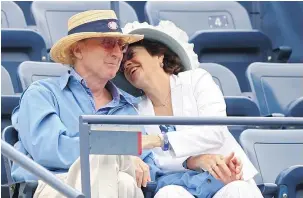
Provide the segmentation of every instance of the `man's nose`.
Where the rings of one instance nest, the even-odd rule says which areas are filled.
[[[117,57],[120,58],[121,58],[123,54],[121,48],[118,44],[117,42],[111,52],[112,55]]]

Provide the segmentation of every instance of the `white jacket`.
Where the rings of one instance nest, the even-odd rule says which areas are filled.
[[[169,141],[174,151],[164,151],[160,148],[153,149],[155,159],[157,166],[164,170],[184,170],[182,163],[190,156],[201,154],[220,154],[225,156],[234,151],[236,156],[242,160],[243,166],[243,176],[244,180],[248,180],[254,177],[258,172],[248,158],[241,147],[234,138],[226,126],[176,126],[176,132],[167,133]],[[177,75],[171,75],[170,80],[172,104],[174,116],[226,116],[226,107],[223,95],[218,87],[213,80],[211,75],[206,71],[200,68],[193,70],[182,72]],[[139,114],[151,116],[155,115],[151,101],[146,97],[137,106]],[[147,125],[145,127],[148,134],[161,134],[159,127],[154,125]]]

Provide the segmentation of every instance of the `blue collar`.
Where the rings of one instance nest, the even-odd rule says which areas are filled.
[[[137,98],[118,88],[117,88],[115,84],[110,81],[107,82],[106,87],[109,91],[113,97],[114,100],[120,101],[120,99],[125,101],[131,104],[137,104],[140,102],[140,98],[139,97]],[[81,85],[88,89],[87,85],[84,79],[83,79],[72,67],[68,72],[61,76],[59,80],[59,82],[61,90],[63,90],[68,84],[70,80],[76,80],[81,83]]]

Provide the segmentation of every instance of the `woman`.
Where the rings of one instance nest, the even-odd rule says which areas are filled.
[[[125,26],[124,33],[143,34],[145,39],[130,45],[121,63],[121,70],[129,82],[135,87],[144,91],[145,95],[138,105],[139,115],[174,116],[226,116],[226,107],[222,94],[209,73],[202,69],[198,68],[199,63],[191,45],[188,44],[188,36],[171,22],[161,22],[156,28],[145,23],[141,24],[135,22]],[[155,197],[200,197],[256,197],[262,196],[253,179],[257,172],[240,146],[229,132],[226,126],[146,126],[146,132],[150,135],[158,135],[160,139],[152,141],[149,146],[153,149],[153,158],[143,158],[154,171],[153,162],[159,168],[156,172],[159,190]],[[243,162],[243,181],[240,172],[234,169],[232,163],[239,168],[237,158]],[[196,170],[201,168],[208,171],[203,173],[186,171],[186,168]],[[141,167],[148,166],[143,162],[136,158],[135,163]],[[207,160],[206,154],[215,154],[215,160]],[[225,177],[222,172],[227,173],[225,162],[232,174]],[[208,176],[208,172],[216,178],[222,180],[223,184]],[[161,144],[163,148],[154,148]],[[171,171],[179,171],[179,173],[171,173]],[[210,180],[211,185],[204,182]],[[228,178],[223,180],[221,178]]]

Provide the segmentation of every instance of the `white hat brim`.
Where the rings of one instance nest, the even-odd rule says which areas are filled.
[[[191,67],[191,62],[189,56],[188,58],[188,54],[179,42],[177,41],[172,37],[165,33],[155,29],[147,28],[138,28],[140,29],[136,29],[129,32],[131,34],[140,34],[144,35],[144,39],[146,39],[158,41],[162,43],[167,46],[170,50],[177,54],[180,59],[185,70],[190,70],[192,66]]]

